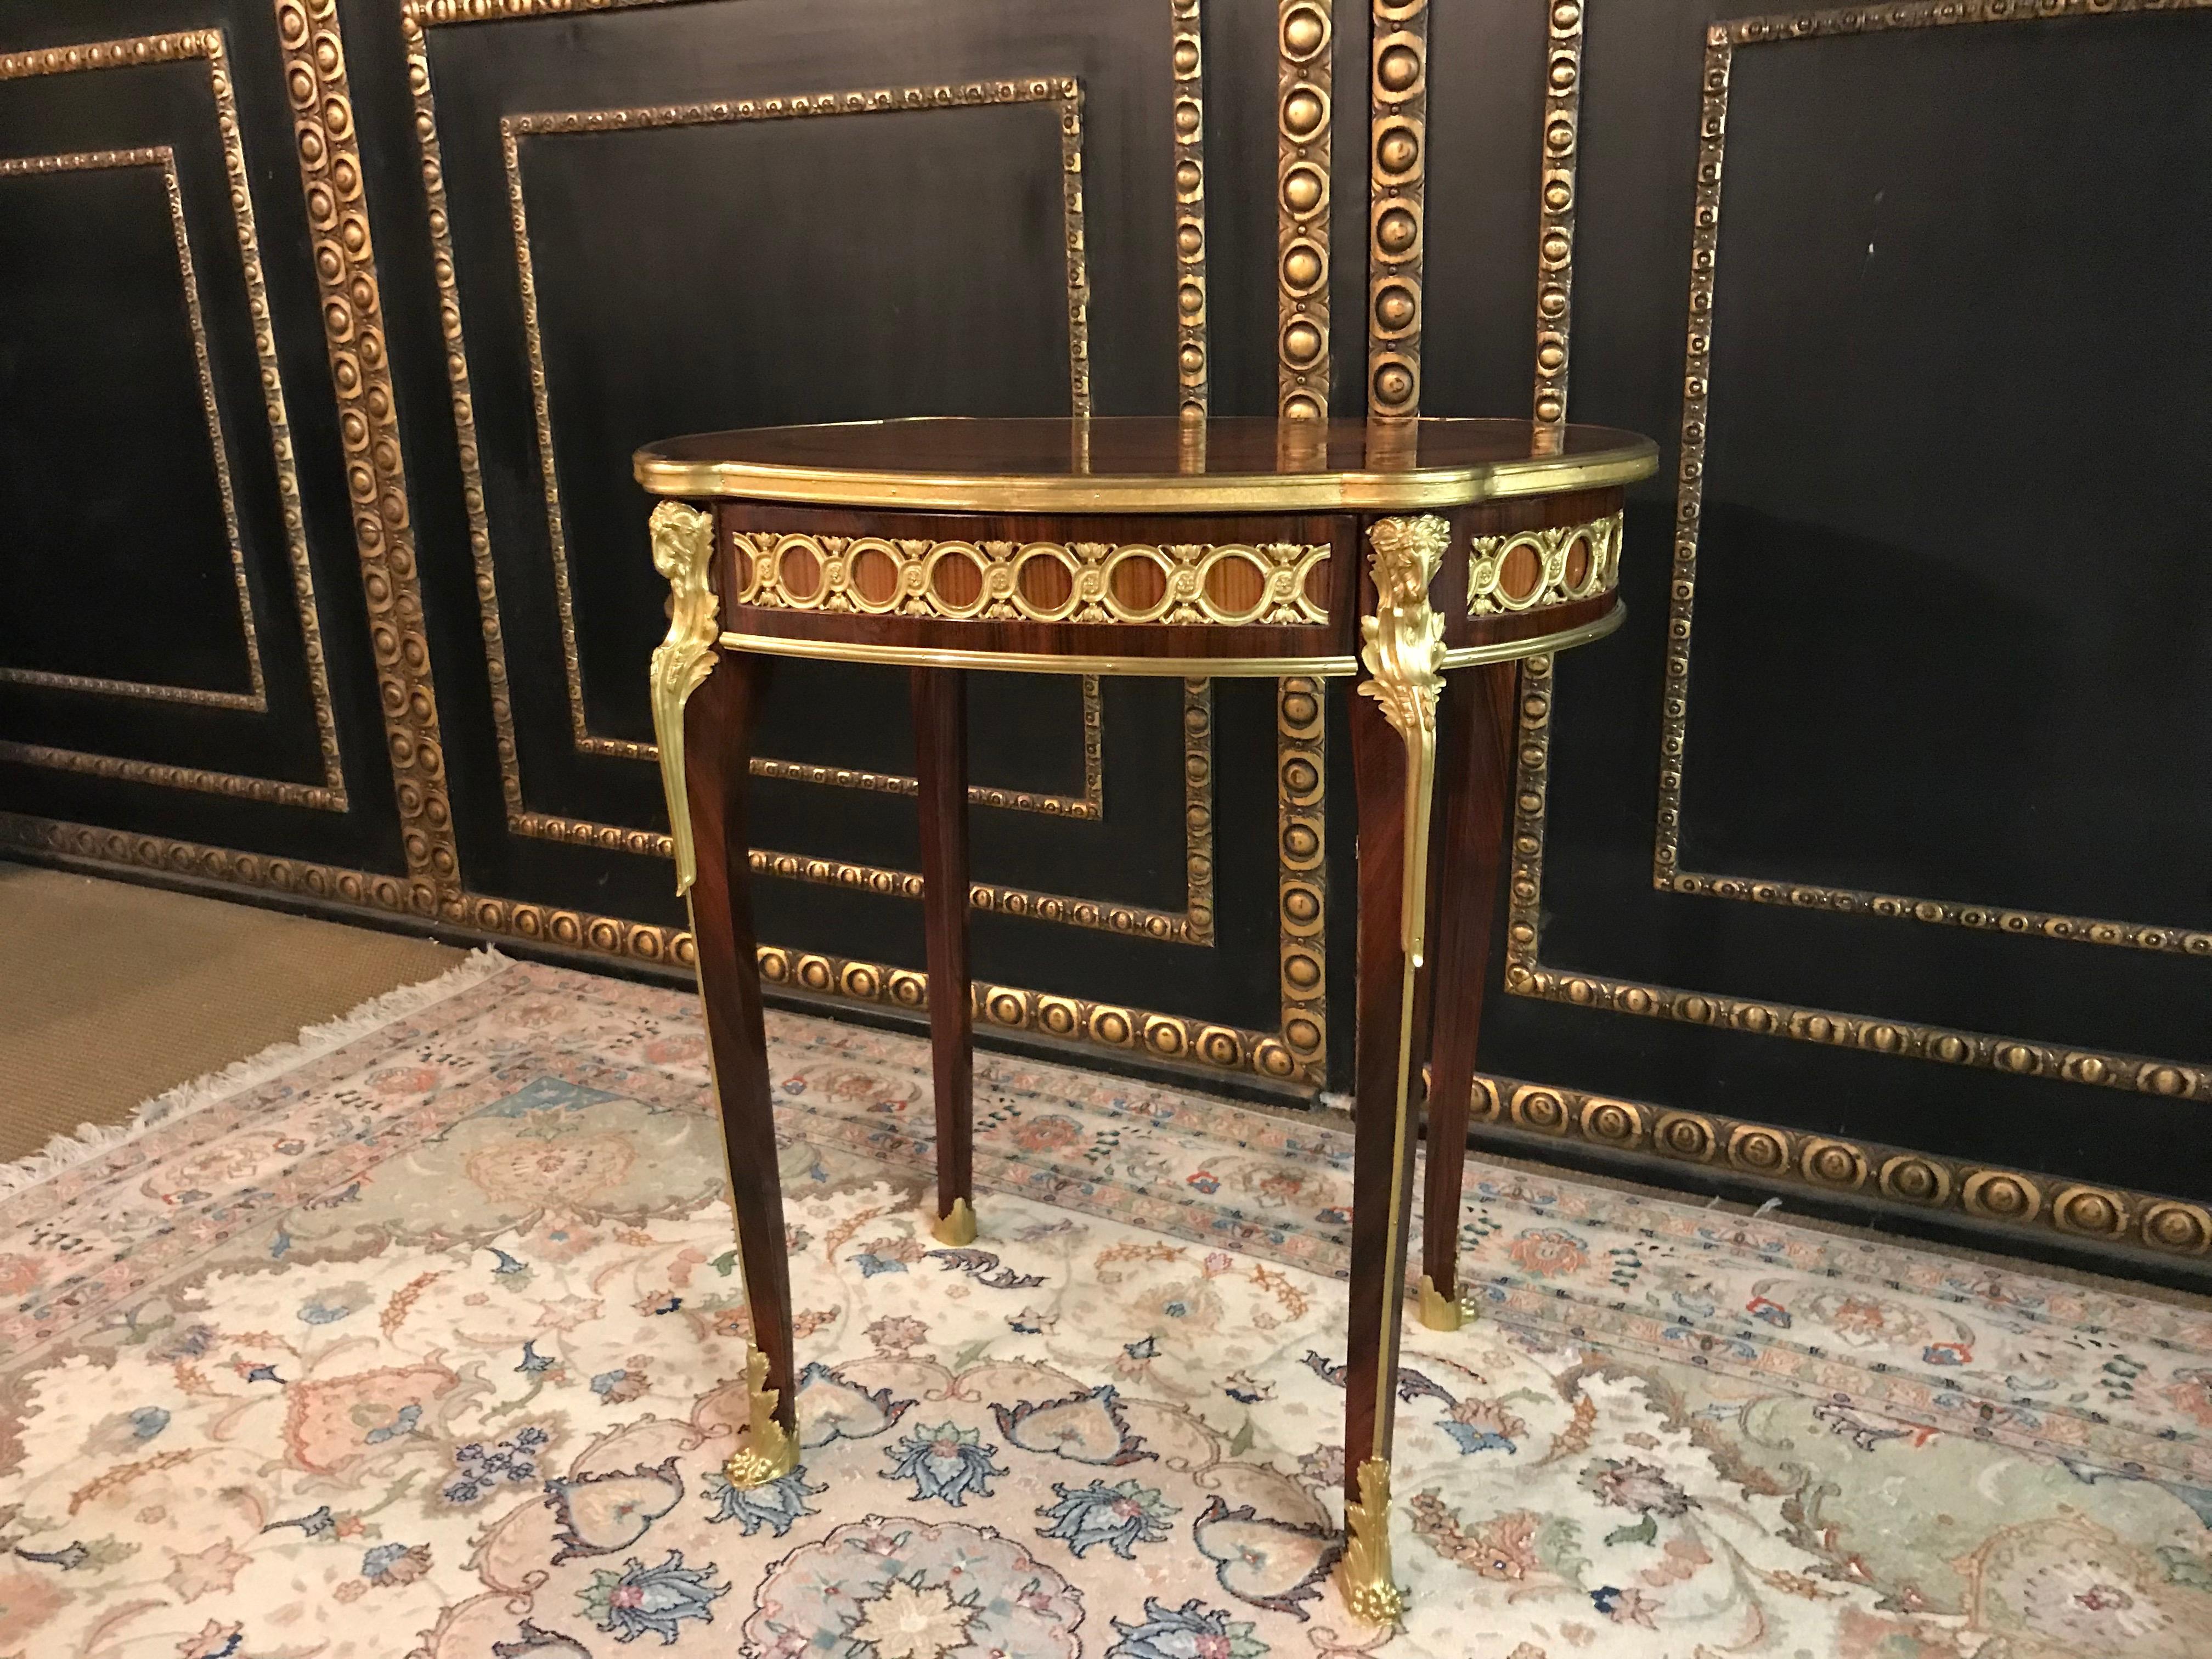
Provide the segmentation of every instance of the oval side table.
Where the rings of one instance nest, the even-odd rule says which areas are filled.
[[[727,1473],[741,1486],[782,1478],[795,1466],[793,1337],[754,932],[747,890],[746,778],[765,663],[778,655],[902,665],[912,670],[937,1139],[936,1237],[958,1245],[975,1237],[971,1146],[965,672],[1358,679],[1350,709],[1359,872],[1345,1546],[1337,1580],[1355,1615],[1387,1624],[1402,1611],[1389,1553],[1389,1458],[1422,1059],[1430,1063],[1425,1240],[1417,1308],[1432,1327],[1460,1322],[1455,1255],[1468,1100],[1510,802],[1516,664],[1600,638],[1623,620],[1617,590],[1625,488],[1656,467],[1650,441],[1601,428],[1538,434],[1527,421],[1344,422],[1143,418],[932,419],[750,430],[679,438],[638,451],[635,477],[653,494],[652,553],[672,589],[669,634],[652,658],[652,701],[681,892],[687,892],[756,1344],[747,1353],[752,1420]],[[1321,982],[1319,950],[1285,970]],[[1265,1054],[1285,1073],[1320,1055]],[[1450,1012],[1428,1032],[1431,1002]]]

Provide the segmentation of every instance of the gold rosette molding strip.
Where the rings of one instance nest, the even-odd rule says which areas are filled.
[[[1279,7],[1278,199],[1279,415],[1295,420],[1326,419],[1330,390],[1329,222],[1333,73],[1330,56],[1333,37],[1331,0],[1282,0]]]
[[[1418,416],[1419,404],[1425,196],[1428,0],[1372,0],[1370,167],[1369,313],[1366,408],[1371,420],[1408,420]]]

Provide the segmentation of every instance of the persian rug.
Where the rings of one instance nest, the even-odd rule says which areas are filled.
[[[926,1231],[931,1114],[927,1046],[915,1038],[784,1013],[769,1018],[802,1376],[802,1467],[769,1488],[733,1491],[717,1473],[742,1420],[745,1313],[693,998],[490,956],[149,1107],[128,1133],[58,1148],[0,1180],[0,1655],[85,1659],[591,1659],[632,1649],[793,1659],[1305,1659],[1367,1652],[1498,1658],[2187,1659],[2212,1650],[2212,1316],[2189,1306],[1473,1162],[1462,1233],[1479,1319],[1449,1335],[1407,1328],[1392,1533],[1412,1611],[1395,1632],[1352,1624],[1328,1581],[1339,1522],[1350,1137],[1340,1127],[1001,1054],[978,1056],[979,1240],[947,1249]]]

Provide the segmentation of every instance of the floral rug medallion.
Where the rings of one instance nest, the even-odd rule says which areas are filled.
[[[1349,1136],[1339,1129],[1073,1069],[981,1056],[977,1094],[980,1238],[949,1249],[927,1234],[928,1052],[919,1040],[790,1015],[769,1018],[801,1376],[801,1467],[764,1489],[734,1491],[718,1474],[743,1420],[744,1308],[693,998],[492,957],[77,1160],[0,1184],[0,1655],[49,1659],[597,1659],[632,1648],[792,1659],[1274,1659],[1359,1653],[1589,1659],[2197,1659],[2212,1648],[2212,1317],[2193,1308],[1471,1162],[1462,1258],[1484,1316],[1450,1335],[1407,1328],[1392,1537],[1412,1611],[1395,1632],[1351,1622],[1329,1581],[1340,1524]]]

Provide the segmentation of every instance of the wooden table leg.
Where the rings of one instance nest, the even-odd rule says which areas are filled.
[[[749,1419],[744,1441],[724,1465],[732,1486],[758,1486],[793,1473],[798,1453],[791,1294],[754,926],[750,912],[745,806],[752,735],[769,671],[766,660],[741,653],[716,653],[718,601],[710,584],[715,531],[710,514],[665,501],[651,515],[654,565],[672,583],[671,629],[651,662],[652,708],[671,819],[678,890],[689,904],[714,1087],[719,1106],[752,1337],[745,1350]]]
[[[1463,670],[1451,675],[1439,708],[1440,791],[1436,922],[1431,958],[1430,1085],[1427,1097],[1421,1318],[1431,1329],[1455,1330],[1462,1322],[1456,1261],[1467,1131],[1496,905],[1510,816],[1517,669],[1505,662]]]
[[[1443,625],[1428,602],[1428,589],[1449,539],[1442,518],[1383,519],[1370,527],[1375,612],[1363,622],[1364,679],[1352,697],[1350,724],[1358,807],[1358,910],[1351,1291],[1346,1372],[1346,1504],[1347,1537],[1337,1577],[1350,1612],[1367,1623],[1394,1624],[1403,1613],[1404,1598],[1392,1575],[1389,1542],[1390,1467],[1416,1123],[1415,1060],[1424,1022],[1425,955],[1431,899],[1431,839]]]
[[[773,1118],[755,932],[750,903],[745,796],[752,726],[769,672],[763,659],[732,652],[690,702],[686,766],[697,873],[690,896],[699,977],[753,1334],[747,1357],[752,1408],[748,1443],[730,1460],[726,1471],[733,1486],[759,1486],[788,1473],[796,1465],[795,1364],[788,1260]]]
[[[961,670],[918,668],[912,672],[912,699],[919,798],[936,1133],[938,1199],[933,1233],[941,1243],[967,1245],[977,1237],[972,1182],[972,1031],[969,959],[969,900],[967,779],[966,676]]]

